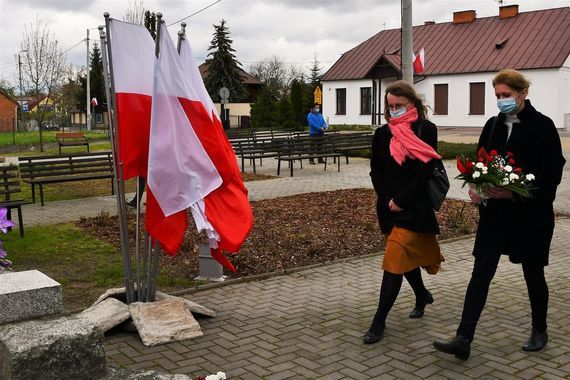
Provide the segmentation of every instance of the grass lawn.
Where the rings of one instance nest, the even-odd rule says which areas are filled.
[[[10,145],[14,145],[14,136],[16,145],[20,145],[39,144],[40,140],[39,131],[26,132],[22,132],[18,131],[15,134],[15,137],[12,132],[6,132],[0,133],[0,146]],[[42,131],[43,143],[57,143],[56,136],[56,131]],[[81,131],[89,139],[105,139],[107,136],[106,132],[93,132]]]
[[[18,232],[14,231],[2,236],[3,246],[8,253],[8,257],[14,264],[14,269],[18,271],[37,269],[62,284],[64,290],[63,295],[64,304],[68,311],[78,311],[73,309],[88,307],[93,301],[108,288],[123,286],[123,270],[121,258],[114,246],[90,236],[80,229],[72,224],[58,224],[54,225],[27,227],[25,238],[20,238]],[[192,287],[194,282],[185,278],[179,278],[170,274],[159,273],[158,287],[162,290],[168,291],[173,285],[184,287]]]

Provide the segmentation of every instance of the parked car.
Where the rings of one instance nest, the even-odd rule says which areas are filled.
[[[47,122],[49,123],[44,123],[42,126],[42,130],[45,131],[59,131],[60,129],[59,127],[52,123],[51,123]]]

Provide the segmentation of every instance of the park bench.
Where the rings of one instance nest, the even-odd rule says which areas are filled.
[[[20,157],[19,161],[21,177],[25,182],[30,184],[32,188],[32,202],[35,202],[35,186],[39,185],[41,204],[44,207],[44,202],[43,185],[57,183],[102,179],[111,179],[111,193],[114,194],[114,185],[113,178],[114,174],[112,153],[108,151],[101,152],[68,154],[45,156],[38,156]]]
[[[89,152],[89,143],[88,139],[84,135],[84,134],[80,132],[75,132],[65,133],[56,133],[56,137],[58,145],[59,153],[61,155],[61,147],[80,146],[87,146],[87,152]]]
[[[245,170],[245,161],[250,159],[250,162],[253,166],[253,172],[256,173],[256,161],[259,160],[259,164],[261,167],[263,158],[274,158],[279,156],[286,138],[274,139],[270,138],[268,139],[251,139],[239,141],[234,146],[235,153],[241,160],[241,169],[243,173]]]
[[[362,150],[371,149],[372,141],[373,134],[369,132],[356,132],[358,133],[342,134],[338,134],[331,136],[332,141],[335,147],[335,151],[341,153],[345,156],[347,165],[349,162],[349,153],[352,151],[358,151]]]
[[[284,161],[288,163],[291,177],[293,176],[293,170],[295,161],[299,161],[302,169],[302,161],[305,160],[324,159],[324,171],[327,167],[327,158],[333,158],[336,162],[338,157],[338,170],[340,173],[340,158],[343,154],[335,150],[334,144],[329,136],[326,135],[321,137],[302,137],[287,139],[284,144],[277,159],[278,161],[277,175],[281,174],[280,173],[281,162]]]
[[[20,236],[24,237],[24,226],[21,206],[23,205],[31,203],[22,199],[13,199],[16,194],[21,193],[19,174],[19,170],[17,166],[11,165],[9,166],[4,166],[0,167],[0,194],[4,197],[0,202],[0,208],[5,207],[8,211],[7,218],[11,220],[11,210],[16,209],[18,213],[18,221]]]

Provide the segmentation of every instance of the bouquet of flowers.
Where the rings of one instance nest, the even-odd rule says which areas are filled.
[[[517,167],[512,153],[508,152],[503,158],[495,149],[488,152],[482,147],[477,152],[476,159],[472,159],[463,155],[457,156],[457,167],[461,173],[456,178],[464,181],[463,187],[466,183],[483,199],[487,199],[486,190],[492,187],[500,187],[507,189],[524,197],[530,197],[531,183],[535,178],[534,174],[527,173],[523,173],[521,168]]]
[[[14,226],[14,223],[10,220],[7,219],[7,208],[0,208],[0,231],[7,233],[9,228]],[[0,270],[9,270],[12,265],[12,262],[6,258],[7,254],[2,245],[2,241],[0,241]]]

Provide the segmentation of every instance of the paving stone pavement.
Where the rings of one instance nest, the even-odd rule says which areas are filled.
[[[459,319],[466,287],[472,267],[472,238],[443,243],[442,247],[447,260],[440,274],[425,277],[426,284],[434,295],[435,303],[427,308],[425,317],[417,321],[406,317],[415,302],[411,289],[405,284],[388,320],[388,329],[384,340],[372,346],[362,345],[361,339],[376,308],[381,275],[379,255],[304,270],[263,280],[231,284],[186,295],[186,297],[218,311],[218,318],[200,320],[205,336],[193,340],[148,348],[143,345],[136,334],[120,333],[108,335],[105,349],[109,361],[120,366],[151,369],[197,376],[224,371],[230,379],[307,379],[418,379],[423,378],[446,379],[482,378],[489,379],[570,379],[570,317],[568,275],[570,271],[570,258],[566,253],[570,237],[570,219],[558,219],[551,255],[552,260],[546,271],[551,292],[549,316],[550,343],[541,353],[525,353],[519,349],[528,335],[530,324],[528,299],[521,268],[502,260],[494,281],[473,347],[472,358],[466,363],[436,352],[431,345],[433,340],[452,338]],[[351,159],[349,165],[342,161],[340,174],[332,164],[325,172],[322,165],[304,165],[303,169],[295,168],[294,178],[285,172],[277,179],[246,183],[251,201],[309,192],[362,187],[370,188],[368,159]],[[26,226],[65,222],[105,212],[116,213],[116,198],[108,196],[88,199],[46,203],[45,207],[30,205],[23,207]],[[570,177],[566,168],[555,206],[557,211],[570,216]],[[466,192],[458,181],[452,181],[449,197],[466,199]],[[265,160],[258,173],[276,175],[276,166],[274,160]],[[453,161],[445,163],[451,178],[458,174]]]

